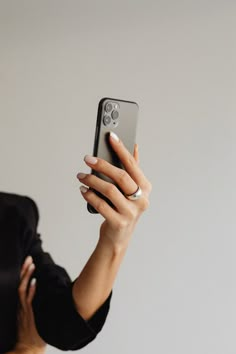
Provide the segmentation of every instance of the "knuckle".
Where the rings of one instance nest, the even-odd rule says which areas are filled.
[[[93,184],[95,179],[96,179],[95,175],[91,174],[89,174],[87,175],[86,176],[84,179],[84,181],[85,179],[88,184]]]
[[[135,209],[131,208],[129,208],[126,212],[126,218],[127,216],[128,220],[132,220],[136,219],[136,217],[137,211],[135,207]]]
[[[106,206],[106,205],[105,201],[104,201],[100,199],[99,202],[98,200],[95,206],[95,209],[101,214],[103,214],[104,210]]]
[[[120,231],[127,228],[127,227],[129,223],[127,219],[125,218],[119,218],[121,219],[117,220],[116,225],[117,230]]]
[[[130,152],[127,157],[127,163],[130,168],[134,167],[137,163],[136,162],[133,156],[132,154],[131,156]]]
[[[140,210],[143,211],[147,210],[149,207],[150,203],[148,199],[146,198],[142,198],[142,200],[140,202]]]
[[[108,198],[112,198],[117,191],[117,187],[115,185],[111,184],[109,184],[106,188],[106,192],[105,190],[106,195]]]
[[[119,184],[123,184],[123,183],[127,182],[127,172],[125,170],[121,169],[120,170],[118,176],[118,182]]]
[[[103,171],[106,165],[106,161],[102,160],[104,159],[98,158],[97,157],[97,162],[94,166],[93,168],[94,168],[99,171]]]

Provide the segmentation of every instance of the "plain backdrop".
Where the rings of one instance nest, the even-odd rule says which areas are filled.
[[[236,258],[235,196],[236,62],[236,2],[228,0],[168,0],[144,1],[6,0],[0,0],[0,190],[31,196],[37,202],[40,212],[39,230],[44,242],[44,248],[52,254],[55,261],[67,269],[72,278],[77,276],[96,244],[102,218],[88,214],[75,174],[88,171],[83,161],[84,155],[92,153],[97,107],[100,98],[106,96],[137,101],[141,107],[137,140],[139,144],[141,165],[153,185],[150,208],[140,220],[115,285],[111,310],[104,328],[95,341],[81,351],[88,354],[128,354],[132,353],[191,354],[236,354],[236,287],[235,280]],[[56,354],[58,350],[48,346],[47,353]]]

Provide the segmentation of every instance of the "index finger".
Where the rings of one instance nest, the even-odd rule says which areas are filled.
[[[21,269],[20,276],[21,279],[22,277],[31,263],[33,262],[32,255],[31,257],[30,255],[26,257]]]
[[[142,171],[139,167],[137,162],[135,158],[126,148],[123,143],[119,138],[117,135],[112,132],[110,134],[109,140],[114,151],[117,155],[119,158],[125,169],[131,177],[137,184],[139,186],[143,189],[145,189],[147,183],[149,183],[147,179]]]

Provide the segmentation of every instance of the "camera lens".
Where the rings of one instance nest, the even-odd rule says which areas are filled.
[[[119,116],[119,112],[115,110],[113,110],[111,114],[112,117],[115,121]]]
[[[109,125],[111,122],[111,117],[107,115],[106,114],[103,118],[103,122],[105,126]]]
[[[105,107],[105,109],[107,113],[111,112],[112,108],[112,104],[109,102],[108,102]]]

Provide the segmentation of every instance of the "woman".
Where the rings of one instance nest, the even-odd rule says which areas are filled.
[[[102,215],[105,219],[100,228],[99,239],[94,251],[77,279],[72,282],[64,269],[54,263],[49,254],[42,250],[40,237],[37,233],[38,213],[36,205],[30,198],[1,193],[0,206],[0,212],[3,216],[0,223],[3,242],[0,246],[3,261],[0,270],[5,268],[4,279],[0,284],[0,310],[0,336],[4,332],[6,340],[0,343],[0,353],[6,352],[17,347],[17,336],[14,337],[14,320],[17,310],[16,291],[21,267],[26,257],[31,256],[34,263],[34,276],[37,280],[37,290],[33,302],[33,307],[36,325],[40,335],[44,341],[63,350],[75,350],[81,348],[93,340],[102,328],[109,310],[112,288],[120,265],[124,256],[137,221],[142,213],[148,206],[148,198],[151,186],[138,165],[138,150],[136,145],[133,157],[115,134],[111,132],[109,140],[112,148],[124,166],[125,170],[120,169],[101,159],[86,155],[84,161],[90,168],[111,178],[119,188],[112,184],[104,181],[91,174],[78,173],[77,177],[83,184],[80,189],[84,199]],[[114,208],[92,191],[90,187],[102,194],[111,202]]]

